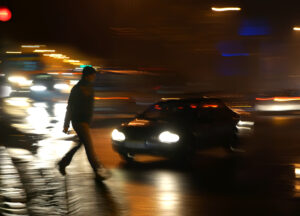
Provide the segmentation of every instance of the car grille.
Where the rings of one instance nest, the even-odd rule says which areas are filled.
[[[142,149],[146,147],[145,144],[145,142],[144,141],[128,140],[125,142],[125,147],[129,148]]]
[[[126,136],[126,137],[128,140],[139,141],[144,141],[148,138],[150,134],[149,130],[148,130],[145,128],[138,128],[134,127],[136,128],[127,128],[125,132]]]

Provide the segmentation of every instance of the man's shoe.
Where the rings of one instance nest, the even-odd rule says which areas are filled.
[[[58,169],[61,174],[61,175],[65,176],[66,174],[66,169],[65,171],[66,168],[67,167],[60,162],[58,162],[57,165]]]
[[[111,177],[111,172],[105,168],[103,167],[98,168],[95,172],[95,176],[96,180],[103,181]]]

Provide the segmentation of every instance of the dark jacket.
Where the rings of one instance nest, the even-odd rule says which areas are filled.
[[[69,127],[70,121],[72,121],[72,123],[76,123],[83,122],[90,123],[92,119],[93,114],[94,98],[94,91],[92,83],[89,82],[83,79],[82,78],[72,89],[68,100],[68,104],[66,113],[65,118],[64,127]]]

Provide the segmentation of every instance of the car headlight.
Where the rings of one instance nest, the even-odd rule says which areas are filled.
[[[125,134],[121,132],[116,129],[114,129],[112,133],[112,139],[115,141],[124,141],[126,139]]]
[[[165,132],[160,133],[159,137],[158,137],[160,142],[167,143],[174,143],[178,142],[180,138],[179,135],[178,135],[174,133],[172,133],[168,131],[163,131]]]
[[[32,84],[32,80],[29,80],[22,76],[12,76],[8,77],[8,80],[12,83],[16,83],[20,85],[21,86],[30,86]]]
[[[56,84],[55,83],[54,88],[60,90],[65,90],[69,89],[69,85],[67,84],[66,84],[60,83],[62,84]]]
[[[47,87],[46,87],[42,85],[34,85],[29,88],[33,91],[43,91],[47,90]]]

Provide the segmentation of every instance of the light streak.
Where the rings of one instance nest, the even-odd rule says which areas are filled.
[[[221,8],[215,7],[210,8],[214,11],[218,12],[233,11],[239,11],[242,9],[239,7],[223,7]]]
[[[95,100],[128,100],[131,98],[127,97],[94,97]]]
[[[296,31],[300,31],[300,27],[293,27],[293,30]]]
[[[22,54],[22,52],[20,51],[6,51],[6,54]]]
[[[55,52],[55,50],[46,50],[36,49],[32,52],[40,53],[53,52]]]

